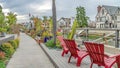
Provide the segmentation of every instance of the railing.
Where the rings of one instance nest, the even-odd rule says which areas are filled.
[[[98,30],[111,31],[115,31],[115,39],[114,37],[115,43],[115,47],[118,48],[120,47],[119,44],[119,33],[120,29],[114,28],[77,28],[77,30],[84,30],[86,34],[86,40],[88,40],[89,32],[91,30],[95,30],[100,31]]]

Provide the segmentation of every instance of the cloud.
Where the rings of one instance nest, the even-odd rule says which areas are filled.
[[[17,18],[18,19],[17,22],[18,23],[28,22],[29,18],[29,16],[27,15],[18,15]]]
[[[10,10],[11,9],[4,9],[2,10],[5,15],[6,16],[8,12],[9,14]]]
[[[48,12],[47,11],[52,9],[51,4],[51,2],[47,0],[48,1],[46,1],[41,4],[38,4],[34,3],[36,4],[31,4],[29,5],[30,9],[31,9],[37,12],[42,12],[40,13],[44,12]]]
[[[6,13],[10,11],[16,13],[17,13],[18,22],[29,21],[29,17],[28,14],[31,13],[33,15],[40,16],[38,17],[47,16],[51,16],[52,14],[52,0],[0,0],[0,5],[2,5],[3,9],[4,12]],[[81,6],[85,7],[86,11],[86,15],[90,17],[90,19],[95,20],[95,17],[97,13],[97,6],[100,5],[107,5],[120,6],[119,3],[120,5],[120,1],[118,0],[56,0],[56,4],[57,18],[64,17],[68,17],[75,16],[76,14],[76,8],[77,6]]]

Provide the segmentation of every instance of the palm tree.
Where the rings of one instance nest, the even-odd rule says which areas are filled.
[[[52,12],[53,18],[52,16],[53,22],[53,34],[54,38],[53,36],[54,40],[54,44],[56,45],[56,9],[55,0],[52,0]]]
[[[9,25],[16,24],[17,18],[16,17],[17,15],[11,12],[9,12],[6,17],[8,20],[7,20],[9,24]]]

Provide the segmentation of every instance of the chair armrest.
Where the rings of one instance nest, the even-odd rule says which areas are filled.
[[[110,56],[110,58],[117,58],[115,57],[120,56],[120,54],[116,54],[118,55]]]
[[[88,51],[85,49],[83,49],[75,48],[79,51]]]
[[[109,57],[111,57],[106,54],[103,55],[108,58]]]
[[[77,51],[81,51],[79,50],[81,49],[77,48],[76,47]]]

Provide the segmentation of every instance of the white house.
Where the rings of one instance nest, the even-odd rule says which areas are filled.
[[[30,29],[34,29],[34,24],[31,20],[30,22],[22,23],[22,25],[26,28],[30,30]]]
[[[102,6],[98,6],[97,9],[96,22],[96,27],[99,28],[120,28],[120,7],[115,6],[111,6],[103,5]]]
[[[57,22],[57,29],[60,30],[66,28],[64,29],[68,29],[72,27],[74,21],[74,17],[69,18],[65,18],[64,17],[60,18]]]

